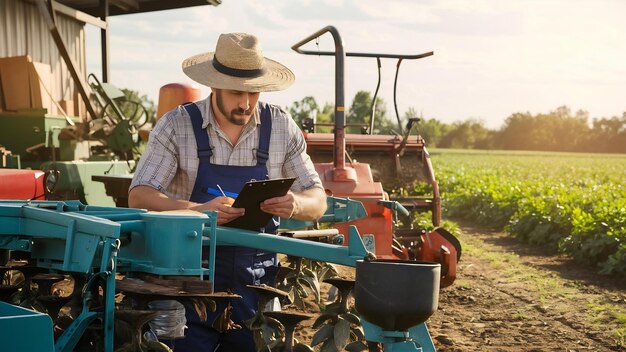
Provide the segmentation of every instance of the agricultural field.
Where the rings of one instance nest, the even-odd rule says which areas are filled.
[[[431,150],[431,157],[440,187],[446,223],[461,239],[464,253],[459,264],[457,279],[451,287],[441,290],[439,309],[428,323],[438,351],[626,351],[626,156],[607,155],[506,152],[474,152],[451,150]]]
[[[440,187],[445,218],[451,218],[471,220],[474,224],[508,232],[525,242],[551,248],[555,251],[570,256],[580,263],[596,268],[600,274],[626,275],[626,155],[519,152],[471,152],[456,150],[431,150],[431,158]]]

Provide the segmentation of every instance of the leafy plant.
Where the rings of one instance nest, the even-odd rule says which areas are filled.
[[[354,281],[336,278],[325,281],[338,288],[339,294],[335,302],[327,305],[325,311],[318,317],[312,327],[319,330],[313,336],[311,346],[321,345],[320,351],[326,352],[347,350],[350,351],[361,351],[367,349],[367,345],[363,342],[365,338],[359,317],[349,310],[349,299],[350,293],[354,285]]]
[[[298,308],[305,309],[305,299],[313,293],[316,304],[320,304],[320,286],[319,282],[325,278],[337,276],[337,272],[332,264],[318,262],[300,257],[291,256],[287,256],[276,278],[276,287],[281,290],[286,291],[290,302]]]
[[[478,224],[506,230],[526,242],[548,247],[572,257],[581,263],[599,267],[602,274],[626,275],[626,173],[626,158],[621,155],[592,155],[560,153],[446,150],[434,153],[432,157],[433,166],[436,171],[441,193],[444,218],[466,219]],[[427,228],[426,218],[420,216],[412,220],[414,225]],[[424,190],[416,189],[416,194]]]

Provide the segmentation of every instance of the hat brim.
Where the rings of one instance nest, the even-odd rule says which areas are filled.
[[[183,61],[182,66],[183,72],[190,78],[196,82],[203,85],[214,88],[252,92],[263,92],[284,90],[294,83],[295,79],[293,72],[283,65],[271,59],[265,58],[265,73],[259,77],[249,78],[236,77],[224,74],[216,70],[212,63],[214,52],[208,52],[189,57]]]

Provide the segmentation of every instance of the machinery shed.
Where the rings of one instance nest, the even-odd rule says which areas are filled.
[[[177,1],[155,0],[0,0],[0,169],[32,169],[46,172],[49,183],[46,187],[47,199],[79,199],[89,204],[114,205],[113,200],[106,194],[103,183],[94,181],[94,176],[131,174],[138,151],[134,149],[138,143],[137,130],[149,120],[148,113],[140,102],[126,101],[122,90],[109,84],[109,17],[155,11],[163,11],[194,6],[220,5],[221,0],[185,0]],[[102,72],[87,72],[87,29],[99,29],[100,57],[88,58],[101,62]],[[130,104],[130,110],[139,112],[137,117],[120,108],[120,104]]]
[[[1,0],[0,5],[0,83],[0,112],[15,111],[22,109],[46,109],[48,114],[67,114],[71,116],[94,117],[90,107],[84,105],[88,95],[87,88],[85,25],[93,25],[101,30],[102,73],[98,74],[103,82],[108,82],[109,69],[108,48],[108,17],[112,16],[175,9],[196,6],[210,5],[217,6],[222,0],[184,0],[178,1],[156,0]],[[13,92],[6,96],[9,85]],[[19,99],[16,103],[13,99]]]

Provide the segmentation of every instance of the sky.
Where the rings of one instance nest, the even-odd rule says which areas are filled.
[[[565,104],[573,111],[586,110],[592,118],[622,116],[626,109],[626,0],[543,0],[511,1],[485,0],[464,1],[358,0],[223,0],[220,6],[202,6],[176,10],[109,17],[110,83],[122,88],[137,90],[157,103],[160,88],[169,83],[196,84],[181,71],[181,62],[189,56],[214,50],[219,33],[248,32],[259,36],[265,56],[278,61],[290,68],[296,75],[296,83],[285,91],[263,93],[261,99],[285,107],[312,95],[319,104],[335,103],[334,57],[297,54],[290,47],[323,28],[333,26],[339,31],[345,52],[404,54],[417,54],[434,51],[433,57],[402,61],[398,78],[397,105],[401,117],[410,107],[425,119],[434,118],[446,123],[475,119],[492,129],[501,128],[507,118],[516,112],[547,113]],[[376,59],[347,57],[345,61],[345,104],[348,109],[356,92],[363,90],[374,93],[378,81]],[[382,77],[379,95],[386,103],[387,115],[395,119],[393,104],[393,85],[397,60],[382,59]],[[99,30],[87,24],[87,70],[101,75]],[[310,50],[334,51],[332,35],[327,33],[303,48]],[[197,85],[203,97],[209,94],[210,89]]]

